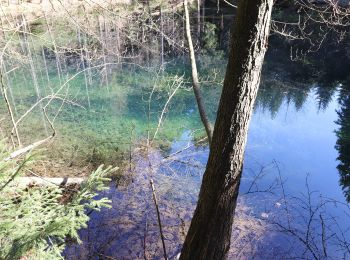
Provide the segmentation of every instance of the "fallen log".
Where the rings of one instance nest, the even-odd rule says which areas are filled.
[[[62,177],[64,178],[57,177],[53,178],[45,177],[20,177],[15,179],[16,184],[20,187],[26,187],[31,185],[38,186],[50,186],[54,185],[59,186],[66,186],[74,184],[80,184],[85,180],[84,178],[74,177]]]
[[[4,159],[5,162],[8,161],[12,160],[19,156],[24,154],[36,148],[52,139],[55,135],[55,133],[50,136],[44,139],[31,144],[25,147],[15,151],[10,154],[10,156]]]

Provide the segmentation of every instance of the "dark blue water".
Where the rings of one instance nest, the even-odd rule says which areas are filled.
[[[284,177],[288,178],[288,183],[287,188],[291,193],[300,192],[302,189],[301,185],[305,182],[306,173],[310,174],[310,184],[314,189],[318,190],[325,195],[339,200],[344,201],[344,197],[339,186],[339,176],[336,168],[337,164],[336,160],[338,153],[334,147],[336,143],[336,136],[334,131],[338,127],[335,123],[337,116],[336,110],[339,108],[335,95],[333,99],[325,110],[319,110],[316,102],[316,97],[314,93],[310,93],[302,108],[298,112],[293,105],[283,104],[280,108],[277,114],[273,118],[267,113],[258,108],[254,114],[250,127],[245,160],[246,167],[254,167],[254,163],[265,165],[269,163],[273,160],[276,160]]]

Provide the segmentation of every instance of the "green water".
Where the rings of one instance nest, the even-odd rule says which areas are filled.
[[[70,160],[73,153],[78,150],[74,163],[83,165],[85,159],[90,157],[94,164],[107,163],[114,163],[123,158],[131,143],[136,144],[145,140],[149,136],[152,140],[159,124],[155,142],[165,148],[186,129],[193,129],[197,138],[203,137],[204,133],[197,111],[188,75],[188,65],[178,61],[168,64],[165,70],[155,67],[142,68],[130,65],[124,65],[120,68],[111,68],[112,72],[108,77],[108,83],[101,77],[99,68],[91,70],[91,82],[86,83],[84,72],[69,67],[64,75],[59,76],[52,64],[46,77],[42,71],[37,75],[39,88],[41,97],[55,94],[61,99],[54,99],[47,108],[48,115],[54,126],[57,133],[52,149],[47,155],[52,159]],[[23,68],[10,73],[8,83],[12,97],[11,102],[17,118],[30,108],[39,98],[35,90],[35,84],[28,68]],[[20,134],[26,145],[50,134],[51,129],[43,116],[38,105],[19,126]],[[215,116],[216,105],[220,90],[219,84],[215,82],[205,82],[204,87],[205,102],[212,120]],[[1,101],[1,115],[6,116],[5,103]],[[175,91],[176,92],[169,101],[169,96]],[[47,104],[48,100],[43,100],[42,105]],[[158,120],[163,113],[160,125]],[[61,98],[67,99],[64,103]]]

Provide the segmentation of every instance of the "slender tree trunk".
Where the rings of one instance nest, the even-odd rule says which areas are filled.
[[[208,138],[209,144],[211,144],[212,136],[212,127],[207,116],[201,94],[196,62],[194,49],[192,41],[191,32],[190,28],[189,13],[187,4],[187,0],[184,0],[185,18],[186,37],[188,45],[191,65],[192,82],[194,94],[196,99],[197,104],[201,120],[205,128]]]
[[[41,48],[43,61],[44,63],[45,71],[47,82],[50,86],[50,80],[48,68],[47,64],[46,57],[43,45]]]
[[[22,13],[22,18],[24,26],[24,38],[27,50],[28,51],[26,51],[30,67],[30,69],[33,81],[34,88],[37,96],[37,100],[41,100],[41,95],[39,83],[34,62],[30,44],[28,38],[29,36],[30,38],[30,32],[27,23],[23,14]],[[40,109],[42,117],[43,124],[45,131],[45,132],[48,136],[48,131],[42,105],[40,102]]]
[[[106,30],[107,32],[106,23],[104,17],[101,15],[97,17],[97,18],[99,26],[101,43],[102,45],[102,51],[104,66],[104,73],[101,77],[101,87],[103,84],[103,77],[105,80],[105,82],[108,93],[109,93],[109,87],[108,74],[107,59],[106,50],[108,50],[107,45],[107,35]],[[105,33],[103,33],[103,31],[104,29]]]
[[[200,41],[201,27],[201,16],[200,18],[201,12],[201,8],[200,10],[201,4],[201,0],[197,0],[197,37],[198,41]]]
[[[0,64],[2,64],[3,68],[3,70],[5,74],[4,76],[6,77],[7,87],[9,91],[11,99],[15,114],[16,117],[18,113],[17,112],[16,104],[13,93],[11,83],[10,76],[9,78],[7,71],[6,62],[3,58],[1,62],[0,60]],[[3,34],[2,36],[5,41],[6,42],[7,42],[11,39],[8,39],[4,31],[3,32],[2,30]],[[2,20],[3,19],[0,19],[2,28],[4,28],[4,26]],[[0,70],[2,69],[1,67]],[[5,94],[6,96],[6,93]]]
[[[106,61],[104,62],[108,63],[109,61],[110,55],[109,53],[112,48],[110,49],[111,36],[110,33],[112,31],[110,27],[111,25],[110,20],[106,20],[105,16],[103,20],[104,22],[104,29],[105,47],[105,51]],[[112,73],[112,67],[107,65],[106,64],[106,69],[108,73],[107,75],[108,87],[109,89],[109,82],[108,75],[111,75]],[[112,40],[114,46],[115,43],[113,39],[113,41]]]
[[[91,60],[89,47],[87,41],[87,35],[86,33],[83,39],[83,48],[85,52],[86,56],[85,56],[87,68],[86,68],[87,70],[88,82],[91,87],[92,83],[92,77],[91,64]]]
[[[84,53],[83,48],[85,51],[85,48],[82,42],[80,33],[80,29],[78,26],[77,31],[78,40],[80,51],[80,57],[82,65],[82,66],[84,73],[85,87],[88,104],[88,107],[91,108],[89,92],[89,85],[88,80],[85,63]]]
[[[202,32],[206,31],[205,30],[205,0],[203,0],[202,5]]]
[[[58,76],[60,85],[61,85],[63,84],[62,79],[62,75],[61,77],[62,71],[62,70],[61,66],[59,53],[57,47],[53,33],[51,29],[51,25],[49,23],[48,17],[47,19],[45,12],[44,14],[44,18],[46,23],[48,34],[49,32],[50,42],[52,42],[54,49],[55,58],[57,71]]]
[[[175,24],[176,26],[175,10],[173,6],[172,7],[172,35],[175,39],[175,32],[176,28]],[[174,45],[173,48],[174,50]]]
[[[12,89],[13,87],[12,83],[11,85],[11,80],[8,74],[9,73],[6,73],[8,71],[6,66],[6,62],[4,60],[3,62],[3,69],[4,67],[3,71],[5,72],[6,83],[7,81],[7,87],[9,91],[11,99],[12,105],[14,109],[14,113],[16,117],[18,113],[17,111],[16,104]]]
[[[221,17],[220,26],[219,46],[223,46],[224,38],[224,15],[225,14],[221,13]]]
[[[161,64],[162,68],[164,64],[164,35],[163,22],[163,18],[162,7],[160,4],[160,26],[161,42]]]
[[[119,26],[119,17],[117,17],[116,20],[115,24],[114,22],[114,26],[116,33],[116,45],[117,63],[119,64],[121,61],[121,38]]]
[[[4,81],[3,74],[1,70],[3,68],[0,68],[0,80],[1,92],[3,96],[11,121],[12,124],[15,130],[16,137],[18,146],[20,147],[21,146],[21,142],[18,130],[16,124],[16,123],[8,96],[7,95],[7,90]],[[11,132],[11,138],[13,145],[14,149],[16,146],[16,144],[14,140],[13,134]]]
[[[232,39],[229,59],[216,121],[207,167],[203,179],[198,202],[182,251],[180,259],[226,259],[229,249],[233,219],[236,206],[242,170],[243,158],[246,142],[248,127],[257,93],[259,84],[262,65],[267,46],[273,0],[240,0]]]

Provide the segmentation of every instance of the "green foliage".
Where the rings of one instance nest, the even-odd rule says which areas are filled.
[[[208,22],[206,22],[205,25],[202,41],[203,41],[204,49],[204,53],[214,54],[217,49],[218,49],[219,45],[218,41],[217,28],[215,24]]]
[[[110,167],[104,169],[101,166],[89,176],[89,177],[81,186],[78,192],[74,193],[68,202],[64,203],[63,190],[57,186],[22,188],[17,187],[18,177],[26,166],[34,159],[28,155],[23,161],[18,164],[12,161],[4,161],[8,154],[3,141],[0,145],[0,259],[19,259],[25,255],[28,259],[62,259],[61,253],[65,245],[65,239],[68,238],[80,241],[77,231],[81,228],[85,227],[89,218],[86,213],[86,209],[91,209],[98,210],[102,207],[109,207],[109,200],[105,198],[95,199],[98,191],[107,189],[104,183],[110,179],[103,177],[114,169]]]
[[[37,19],[29,24],[29,28],[30,32],[34,35],[40,35],[44,33],[45,31],[45,22],[44,18],[41,18]]]

